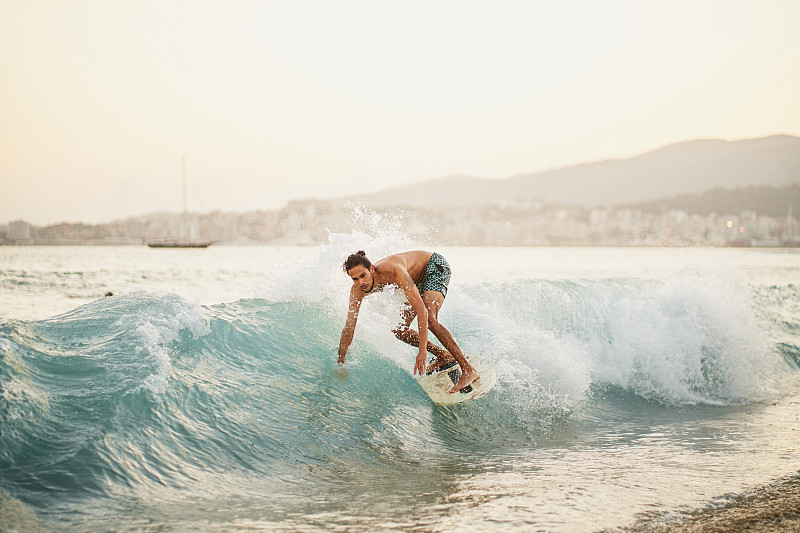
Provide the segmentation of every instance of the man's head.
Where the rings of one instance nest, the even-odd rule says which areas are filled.
[[[354,283],[359,285],[366,293],[371,292],[374,287],[374,268],[369,260],[366,256],[364,251],[358,251],[347,258],[343,265],[343,270],[350,276]]]

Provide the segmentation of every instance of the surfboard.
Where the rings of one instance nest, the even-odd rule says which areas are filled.
[[[440,405],[454,405],[479,398],[491,390],[496,382],[496,371],[490,364],[476,355],[468,355],[468,360],[480,374],[480,378],[460,392],[452,393],[448,392],[461,377],[461,368],[455,361],[430,374],[424,376],[418,379],[420,385],[434,403]]]

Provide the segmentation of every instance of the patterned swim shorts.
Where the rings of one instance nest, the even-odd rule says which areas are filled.
[[[426,291],[437,291],[446,296],[451,275],[451,269],[449,264],[444,257],[434,252],[430,258],[426,266],[421,280],[416,285],[421,295]]]

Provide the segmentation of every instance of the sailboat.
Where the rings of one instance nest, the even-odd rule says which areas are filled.
[[[214,241],[203,241],[195,240],[194,234],[197,234],[196,227],[190,224],[187,205],[186,180],[186,168],[185,157],[182,157],[182,174],[183,196],[183,211],[181,223],[181,235],[187,234],[187,238],[178,240],[167,240],[152,242],[147,242],[147,245],[152,248],[206,248],[211,245]]]

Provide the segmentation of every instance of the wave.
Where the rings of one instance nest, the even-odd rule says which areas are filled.
[[[799,301],[796,287],[755,287],[685,273],[661,280],[627,279],[454,283],[440,315],[467,353],[480,353],[498,368],[498,386],[485,399],[453,408],[434,408],[411,376],[414,350],[396,340],[389,330],[398,319],[403,296],[389,289],[365,300],[354,344],[343,369],[336,364],[336,350],[347,304],[347,282],[338,268],[339,249],[334,245],[304,264],[288,265],[257,291],[257,297],[202,307],[170,294],[139,293],[107,298],[44,321],[0,321],[0,384],[2,388],[0,470],[16,496],[43,506],[52,492],[78,498],[141,487],[148,491],[205,486],[210,493],[233,489],[256,473],[275,482],[269,493],[278,498],[286,484],[300,486],[309,479],[336,485],[343,472],[381,471],[432,458],[468,457],[482,449],[502,453],[541,439],[560,422],[590,411],[592,416],[624,416],[625,403],[654,402],[666,409],[683,409],[694,404],[723,406],[764,401],[796,393],[800,347],[792,302]],[[230,479],[229,489],[219,489],[219,475]]]
[[[705,403],[720,404],[761,401],[783,390],[777,380],[786,375],[784,363],[774,355],[783,350],[772,338],[772,334],[750,300],[752,287],[739,287],[727,281],[716,281],[684,273],[659,281],[635,279],[521,282],[498,286],[484,285],[465,289],[470,301],[490,302],[488,313],[497,321],[481,349],[501,346],[502,358],[518,361],[546,373],[548,382],[562,382],[567,375],[577,380],[572,388],[561,384],[560,390],[588,389],[588,383],[610,385],[631,391],[639,396],[668,404]]]

